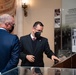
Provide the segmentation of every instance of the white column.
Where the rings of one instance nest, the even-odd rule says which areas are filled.
[[[23,34],[23,25],[24,15],[22,9],[22,0],[16,0],[16,18],[15,16],[16,22],[16,30],[18,37],[22,36]]]

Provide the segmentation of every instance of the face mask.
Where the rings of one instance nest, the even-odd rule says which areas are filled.
[[[36,32],[35,35],[36,38],[40,38],[41,32]]]
[[[14,31],[14,27],[13,25],[10,31],[9,29],[9,33],[12,33],[13,29]]]

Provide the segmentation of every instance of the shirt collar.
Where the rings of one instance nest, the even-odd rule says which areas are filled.
[[[7,29],[4,28],[0,28],[0,29],[5,30]]]
[[[31,34],[30,35],[32,39],[35,38],[36,39],[36,37],[35,37]]]

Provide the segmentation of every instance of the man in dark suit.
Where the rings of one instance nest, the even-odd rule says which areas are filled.
[[[32,33],[28,35],[24,36],[23,35],[20,39],[21,50],[22,50],[20,54],[20,57],[22,61],[21,65],[23,66],[27,66],[40,67],[44,67],[43,54],[44,52],[47,56],[47,57],[53,60],[55,59],[59,61],[59,60],[50,49],[47,38],[41,36],[41,34],[43,30],[44,25],[39,21],[38,21],[36,22],[35,22],[32,29]]]
[[[7,14],[4,14],[0,16],[0,72],[3,73],[17,66],[19,59],[19,51],[20,49],[19,44],[19,40],[17,36],[9,33],[11,30],[11,29],[15,28],[13,27],[15,23],[14,24],[14,19],[11,15]]]

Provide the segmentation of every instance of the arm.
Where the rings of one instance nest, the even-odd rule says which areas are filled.
[[[35,60],[33,55],[28,55],[24,53],[23,52],[23,47],[20,41],[21,52],[20,53],[20,58],[22,61],[26,61],[26,59],[30,62],[34,62],[34,60]]]
[[[52,49],[51,51],[48,43],[48,40],[46,38],[45,47],[45,54],[46,54],[48,58],[52,59],[53,61],[56,60],[60,61],[55,55],[52,51]]]
[[[35,56],[26,54],[23,43],[24,43],[24,38],[20,38],[20,49],[21,47],[20,58],[23,62],[24,61],[28,60],[30,62],[34,62],[35,58],[34,60]]]
[[[17,66],[19,59],[19,52],[20,50],[19,45],[19,41],[18,37],[15,37],[13,40],[12,44],[11,55],[10,59],[4,69],[1,71],[2,73],[11,69]]]
[[[23,51],[24,49],[22,40],[23,42],[23,39],[21,38],[20,39],[20,50],[21,48],[20,55],[20,59],[23,61],[27,60],[25,59],[26,55]]]

